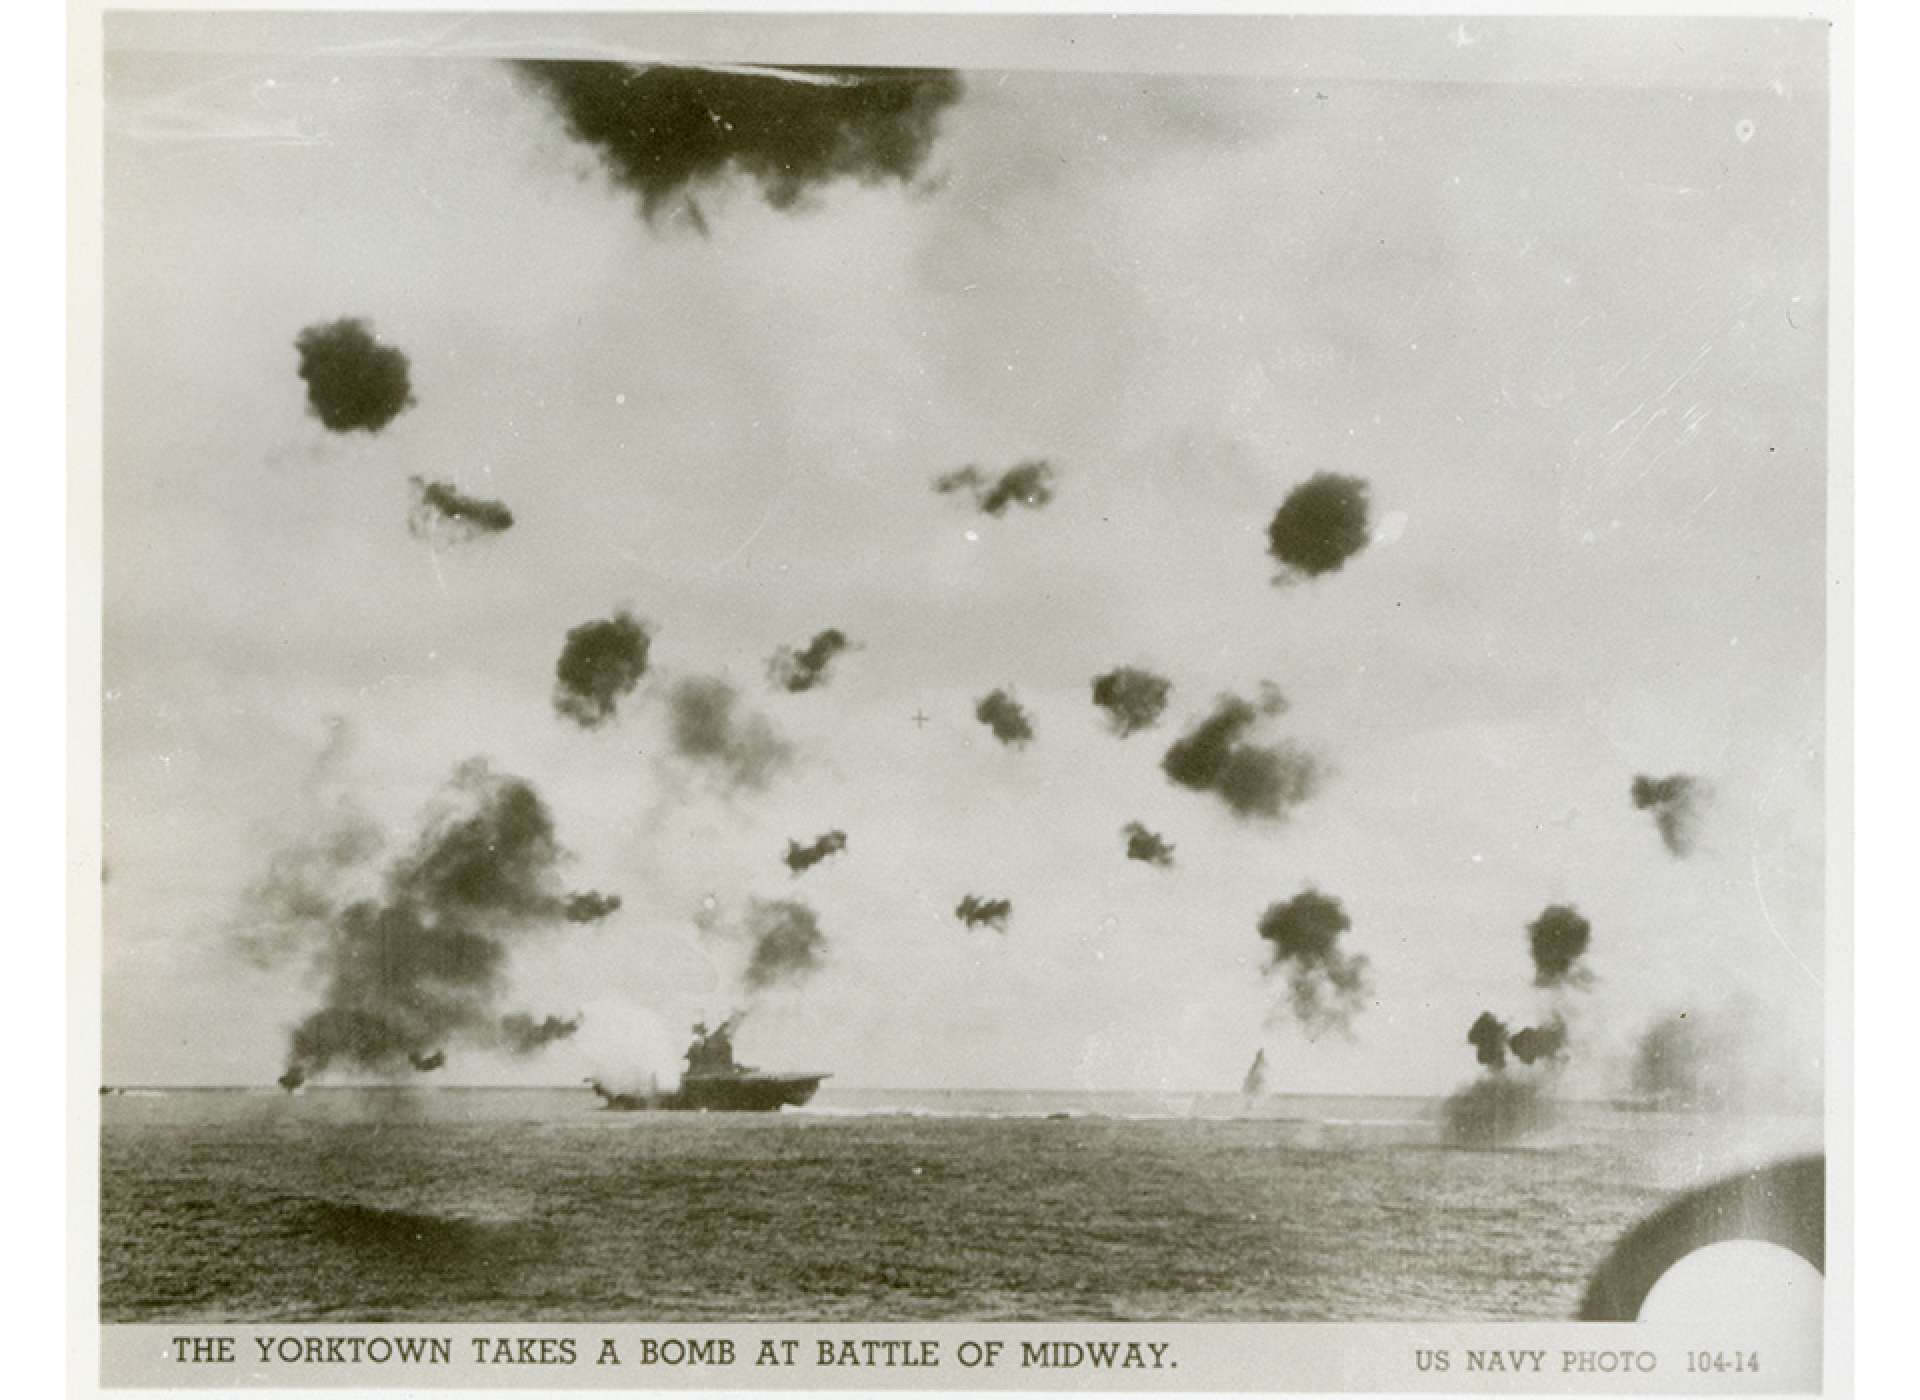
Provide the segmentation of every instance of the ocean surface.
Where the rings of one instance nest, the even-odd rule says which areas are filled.
[[[1487,1320],[1571,1317],[1590,1273],[1620,1234],[1681,1189],[1820,1146],[1818,1118],[1697,1116],[1568,1103],[1534,1136],[1493,1149],[1449,1146],[1438,1099],[826,1090],[808,1108],[761,1115],[608,1112],[587,1089],[316,1089],[291,1097],[273,1089],[117,1090],[102,1095],[102,1320],[593,1321]]]

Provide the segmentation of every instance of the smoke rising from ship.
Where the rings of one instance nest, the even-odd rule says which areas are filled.
[[[295,347],[299,356],[298,375],[306,384],[309,411],[332,433],[343,434],[360,431],[375,435],[416,402],[411,391],[409,359],[400,349],[379,342],[367,321],[351,317],[307,326],[296,336]]]
[[[1270,905],[1258,921],[1258,933],[1270,946],[1269,973],[1285,975],[1292,1014],[1312,1034],[1331,1029],[1348,1032],[1371,989],[1368,958],[1347,952],[1339,946],[1341,936],[1352,927],[1339,899],[1309,887],[1294,898]]]
[[[300,901],[280,907],[298,919],[269,945],[279,956],[306,951],[322,981],[322,1003],[293,1030],[284,1086],[295,1087],[336,1063],[381,1073],[438,1066],[450,1041],[525,1054],[579,1024],[499,1011],[511,949],[544,929],[565,923],[583,897],[602,907],[612,896],[564,894],[557,878],[566,853],[557,841],[549,810],[531,785],[473,758],[460,765],[426,818],[412,846],[388,865],[375,896],[348,896],[349,862],[327,863],[327,884],[272,879],[256,890],[276,898],[294,888]]]
[[[586,622],[569,630],[556,666],[556,684],[553,701],[556,712],[585,728],[596,728],[614,717],[619,701],[634,690],[647,669],[650,638],[645,626],[623,609],[610,618]]]
[[[595,150],[613,181],[637,195],[643,217],[651,223],[663,206],[678,200],[697,229],[707,231],[695,194],[731,182],[750,182],[770,207],[787,212],[801,207],[810,194],[844,178],[867,185],[914,180],[929,157],[942,115],[962,94],[960,77],[941,70],[793,68],[757,72],[575,60],[519,60],[514,64],[556,108],[573,138]]]
[[[743,982],[751,993],[796,981],[821,967],[828,943],[813,909],[798,900],[761,900],[752,899],[743,930],[751,945]]]
[[[1286,739],[1268,744],[1252,742],[1247,735],[1264,715],[1274,715],[1285,703],[1276,688],[1266,692],[1258,705],[1230,694],[1221,696],[1211,711],[1168,749],[1160,766],[1167,777],[1177,785],[1219,797],[1238,818],[1279,821],[1316,793],[1321,779],[1320,763],[1307,751]]]
[[[1104,711],[1112,732],[1122,739],[1157,724],[1168,704],[1172,683],[1169,679],[1142,668],[1123,666],[1093,678],[1092,687],[1093,704]]]

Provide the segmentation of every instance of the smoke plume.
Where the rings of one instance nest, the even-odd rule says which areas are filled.
[[[768,675],[774,685],[791,693],[803,693],[827,682],[830,664],[842,652],[852,647],[849,640],[841,630],[830,628],[815,635],[809,643],[797,650],[782,645],[768,662]]]
[[[1134,821],[1129,823],[1121,830],[1127,841],[1126,857],[1130,860],[1139,861],[1162,867],[1171,867],[1174,863],[1174,846],[1139,822]]]
[[[1277,690],[1268,689],[1259,707],[1234,695],[1221,696],[1210,713],[1167,750],[1161,766],[1170,781],[1193,790],[1214,793],[1239,817],[1280,820],[1317,791],[1322,770],[1311,754],[1288,740],[1266,745],[1250,742],[1246,736],[1263,714],[1274,714],[1285,705]]]
[[[413,476],[408,479],[416,494],[416,504],[409,518],[409,529],[416,538],[429,538],[441,529],[459,539],[468,540],[484,535],[504,532],[514,525],[514,515],[502,501],[466,496],[450,483]]]
[[[650,638],[644,626],[623,609],[610,618],[586,622],[569,630],[556,666],[556,684],[553,701],[556,712],[585,728],[596,728],[612,718],[621,699],[632,692],[647,669]]]
[[[939,494],[971,493],[980,512],[996,517],[1002,516],[1009,506],[1016,503],[1030,509],[1040,509],[1053,501],[1055,475],[1051,464],[1043,459],[1030,459],[1021,462],[994,477],[971,465],[947,473],[935,479],[934,490]]]
[[[564,1018],[550,1015],[539,1021],[526,1013],[514,1012],[502,1017],[499,1024],[500,1034],[507,1048],[516,1054],[528,1054],[552,1042],[570,1037],[577,1031],[582,1023],[583,1017]]]
[[[985,924],[1004,934],[1012,912],[1011,901],[1003,899],[984,899],[968,893],[955,908],[955,916],[970,928]]]
[[[623,902],[618,894],[604,894],[598,891],[586,891],[568,895],[562,910],[565,919],[572,923],[591,923],[600,921],[619,909]]]
[[[1766,1062],[1754,1008],[1742,1000],[1717,1009],[1668,1011],[1655,1018],[1638,1038],[1631,1063],[1631,1093],[1641,1102],[1669,1111],[1710,1112],[1757,1109],[1776,1112],[1804,1106],[1812,1097]]]
[[[1447,1140],[1457,1146],[1479,1148],[1503,1146],[1543,1130],[1552,1124],[1555,1115],[1549,1080],[1538,1074],[1522,1075],[1494,1072],[1476,1079],[1453,1094],[1444,1105],[1444,1123]]]
[[[398,349],[378,342],[366,320],[343,318],[332,322],[311,324],[299,333],[294,343],[299,355],[299,377],[306,383],[309,409],[329,431],[342,434],[354,431],[377,433],[415,402],[411,392],[408,356]]]
[[[1565,1055],[1569,1034],[1567,1024],[1563,1018],[1557,1014],[1539,1026],[1525,1028],[1512,1034],[1508,1044],[1513,1056],[1524,1065],[1533,1065],[1536,1061],[1557,1059]]]
[[[1007,688],[995,690],[978,701],[975,711],[976,718],[991,729],[996,738],[1003,744],[1014,747],[1023,746],[1034,738],[1034,729],[1027,714]]]
[[[762,790],[792,759],[792,749],[760,715],[737,713],[738,693],[725,680],[715,677],[690,677],[675,684],[669,693],[670,739],[674,752],[715,774],[728,789]]]
[[[1364,955],[1346,953],[1338,946],[1340,938],[1352,925],[1339,900],[1310,887],[1292,899],[1270,905],[1258,922],[1259,935],[1271,945],[1268,973],[1285,972],[1292,1013],[1311,1032],[1335,1029],[1348,1032],[1370,989],[1369,963]]]
[[[670,201],[681,200],[698,228],[706,229],[695,194],[734,181],[752,181],[771,208],[791,211],[812,191],[845,178],[867,185],[912,181],[928,159],[943,111],[957,100],[963,88],[956,74],[932,70],[796,68],[751,72],[566,60],[522,60],[515,64],[555,106],[573,138],[593,148],[616,183],[633,192],[647,221]]]
[[[828,857],[845,849],[847,844],[846,833],[836,829],[823,834],[805,846],[790,839],[784,859],[791,872],[797,876]]]
[[[1581,961],[1591,941],[1591,924],[1570,905],[1550,905],[1527,928],[1530,950],[1535,969],[1535,985],[1544,988],[1564,986],[1583,987],[1591,983],[1591,970]]]
[[[1507,1063],[1509,1032],[1507,1025],[1490,1011],[1483,1011],[1468,1030],[1467,1042],[1475,1047],[1477,1060],[1482,1066],[1495,1071],[1503,1069]]]
[[[1114,734],[1124,738],[1156,724],[1167,706],[1172,683],[1169,679],[1140,668],[1123,666],[1094,678],[1092,685],[1092,702],[1106,712],[1108,722]]]
[[[1701,813],[1707,794],[1706,786],[1701,780],[1690,775],[1677,773],[1658,779],[1639,774],[1632,780],[1631,797],[1635,808],[1652,813],[1663,842],[1672,856],[1683,858],[1692,853],[1696,843]]]
[[[438,1067],[449,1041],[526,1052],[578,1024],[499,1013],[511,948],[535,933],[566,920],[580,898],[606,903],[612,896],[564,894],[557,878],[564,855],[544,802],[524,779],[494,773],[482,759],[461,764],[410,848],[388,866],[374,895],[351,898],[345,893],[351,861],[328,857],[325,883],[307,877],[291,885],[273,874],[276,864],[254,894],[294,891],[299,898],[280,907],[295,923],[281,928],[270,949],[281,956],[308,949],[323,982],[323,1004],[293,1029],[284,1085],[292,1089],[336,1062],[383,1073]]]
[[[1269,526],[1269,554],[1285,568],[1282,577],[1317,577],[1338,570],[1369,543],[1369,486],[1364,479],[1323,472],[1296,486],[1276,512]]]
[[[752,947],[743,980],[749,991],[757,992],[801,978],[820,967],[828,943],[810,906],[795,900],[772,901],[753,899],[743,929]]]

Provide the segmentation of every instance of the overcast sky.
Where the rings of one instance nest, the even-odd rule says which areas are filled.
[[[1474,1015],[1543,1015],[1524,930],[1549,903],[1591,919],[1593,985],[1570,1004],[1582,1087],[1606,1090],[1652,1016],[1744,1000],[1763,1009],[1768,1054],[1815,1081],[1822,975],[1826,278],[1824,29],[1776,25],[1613,26],[1608,47],[1538,21],[1273,23],[1271,78],[1071,71],[970,62],[912,179],[829,183],[778,209],[749,175],[724,177],[648,218],[535,80],[499,61],[208,45],[205,18],[166,52],[145,44],[109,53],[106,167],[105,1072],[109,1082],[271,1082],[322,989],[300,961],[262,970],[234,950],[270,855],[350,801],[403,851],[456,766],[476,754],[537,788],[568,851],[566,885],[620,893],[616,914],[518,942],[505,1006],[587,1017],[578,1034],[528,1059],[448,1044],[454,1082],[562,1082],[672,1056],[687,1022],[741,1005],[737,944],[702,931],[763,899],[805,900],[828,940],[820,968],[761,997],[740,1038],[746,1058],[877,1086],[1232,1088],[1259,1045],[1281,1090],[1442,1093],[1471,1073]],[[1270,680],[1290,704],[1257,733],[1311,750],[1325,777],[1283,820],[1247,819],[1164,776],[1161,757],[1226,692],[1253,699]],[[1372,981],[1348,1036],[1300,1026],[1256,927],[1264,909],[1311,886],[1340,899]],[[377,433],[332,433],[310,412],[295,336],[351,315],[408,355],[413,404]],[[764,789],[731,792],[671,748],[666,694],[688,676],[724,676],[794,751]],[[1321,471],[1369,482],[1371,542],[1338,570],[1277,587],[1266,529],[1290,490]],[[620,607],[647,625],[651,668],[609,723],[585,730],[554,710],[555,665],[568,630]],[[416,475],[510,506],[513,528],[476,540],[408,529]],[[1118,739],[1091,702],[1091,678],[1124,663],[1173,681],[1158,726]],[[1686,772],[1711,792],[1684,857],[1628,798],[1633,777]],[[1049,461],[1054,499],[988,516],[936,477]],[[857,643],[811,692],[771,687],[767,657],[833,626]],[[1036,732],[1012,749],[974,718],[976,700],[1008,686]],[[1170,868],[1126,860],[1122,825],[1137,819],[1176,847]],[[848,848],[795,878],[785,844],[838,828]],[[954,918],[964,894],[1013,901],[1005,932]]]

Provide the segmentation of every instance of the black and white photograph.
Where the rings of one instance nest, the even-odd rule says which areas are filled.
[[[1000,1324],[1212,1324],[1629,1323],[1742,1301],[1819,1352],[1830,1104],[1829,740],[1830,24],[1812,17],[473,15],[110,13],[103,44],[101,856],[98,1313],[101,1325]],[[1661,1356],[1663,1387],[1766,1389],[1738,1349]]]

